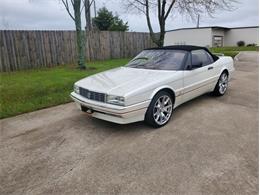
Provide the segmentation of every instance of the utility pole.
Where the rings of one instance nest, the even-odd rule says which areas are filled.
[[[200,14],[198,14],[197,21],[197,28],[199,28],[200,22]]]
[[[94,1],[94,12],[96,18],[96,5],[95,0]]]

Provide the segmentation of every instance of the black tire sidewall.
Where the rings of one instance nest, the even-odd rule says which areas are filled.
[[[220,94],[219,87],[219,83],[221,78],[223,74],[226,74],[228,78],[229,76],[226,72],[222,72],[215,87],[214,91],[214,95],[218,96],[222,96],[226,93],[227,89],[226,90],[223,94],[221,92]]]

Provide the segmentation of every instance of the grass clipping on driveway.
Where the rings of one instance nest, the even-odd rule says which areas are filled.
[[[89,69],[84,71],[76,69],[74,66],[61,66],[53,68],[49,68],[33,70],[21,71],[10,73],[0,73],[0,77],[1,81],[0,86],[1,95],[0,102],[0,118],[4,118],[17,115],[23,113],[29,112],[69,102],[72,100],[69,95],[73,89],[73,84],[80,79],[93,74],[113,68],[126,64],[130,59],[113,59],[115,60],[100,61],[88,63]]]

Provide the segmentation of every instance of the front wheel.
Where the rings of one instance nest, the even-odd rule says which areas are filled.
[[[168,92],[164,91],[160,91],[162,92],[157,93],[152,100],[149,106],[145,116],[145,122],[154,127],[157,128],[164,126],[170,119],[172,115],[173,107],[173,101],[171,96]]]
[[[223,96],[227,90],[228,86],[228,76],[227,72],[223,72],[220,76],[220,77],[217,84],[216,85],[214,90],[213,93],[218,96]]]

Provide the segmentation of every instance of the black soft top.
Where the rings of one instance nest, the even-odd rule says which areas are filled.
[[[215,62],[216,61],[219,59],[216,55],[215,55],[211,53],[208,49],[209,48],[199,46],[187,45],[173,45],[169,46],[160,47],[152,48],[148,48],[144,50],[182,50],[190,52],[194,50],[200,50],[202,49],[206,51],[211,55]]]

